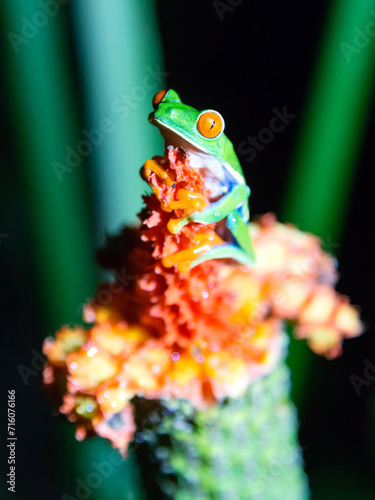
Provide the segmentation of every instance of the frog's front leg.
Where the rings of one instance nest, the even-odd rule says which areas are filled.
[[[218,222],[234,211],[246,201],[250,195],[250,188],[246,185],[239,184],[235,186],[221,198],[217,201],[212,203],[201,212],[196,212],[180,220],[171,219],[168,225],[168,229],[172,234],[176,234],[186,225],[190,222],[194,222],[206,224],[209,224]]]

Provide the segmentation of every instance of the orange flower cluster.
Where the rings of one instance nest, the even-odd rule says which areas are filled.
[[[175,222],[208,205],[210,195],[200,174],[192,169],[182,150],[170,148],[167,158],[157,157],[146,162],[142,173],[154,192],[145,197],[146,207],[141,214],[142,226],[139,231],[127,229],[102,256],[102,261],[121,275],[123,270],[132,274],[129,284],[120,280],[102,286],[93,300],[83,309],[86,327],[62,328],[54,338],[45,340],[44,349],[48,362],[44,374],[45,384],[66,388],[61,411],[77,424],[77,436],[80,440],[89,432],[109,438],[124,454],[135,430],[133,400],[135,396],[156,399],[172,397],[187,398],[197,407],[201,408],[230,396],[242,395],[250,383],[271,371],[285,351],[285,337],[282,333],[285,320],[296,321],[296,337],[305,338],[315,352],[332,358],[341,352],[342,338],[359,335],[362,330],[357,311],[346,298],[338,295],[333,287],[336,280],[335,261],[322,251],[318,237],[298,231],[294,226],[279,224],[272,214],[267,214],[249,225],[256,253],[256,263],[251,269],[230,260],[209,260],[191,269],[193,259],[225,240],[225,228],[222,223],[207,225],[191,222],[178,233],[173,235]]]

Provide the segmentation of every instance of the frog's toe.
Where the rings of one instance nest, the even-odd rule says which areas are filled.
[[[167,225],[167,227],[170,233],[174,234],[178,234],[185,225],[189,223],[189,222],[188,218],[173,218],[171,219],[170,219]]]

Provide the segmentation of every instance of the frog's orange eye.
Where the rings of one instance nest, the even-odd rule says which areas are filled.
[[[157,109],[159,103],[162,101],[165,96],[167,92],[166,90],[161,90],[154,95],[152,103],[155,110]]]
[[[223,131],[225,126],[223,117],[219,113],[215,111],[204,111],[199,115],[197,122],[197,127],[198,131],[204,138],[211,139],[217,138]]]

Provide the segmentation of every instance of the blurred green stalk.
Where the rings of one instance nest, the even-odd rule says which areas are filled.
[[[283,218],[296,224],[301,229],[318,235],[331,245],[330,252],[338,241],[343,229],[358,157],[371,105],[375,71],[375,0],[337,0],[332,3],[320,49],[303,122],[286,191]],[[292,367],[294,388],[293,395],[295,403],[300,407],[308,376],[308,366],[311,356],[305,346],[292,340],[291,346],[290,363]]]
[[[38,278],[36,289],[40,288],[44,307],[42,312],[48,329],[52,331],[62,323],[79,320],[79,305],[92,293],[95,282],[95,265],[92,224],[89,208],[84,167],[79,167],[74,171],[64,174],[60,180],[53,167],[54,162],[65,163],[66,146],[73,146],[77,143],[79,122],[76,110],[69,57],[67,51],[62,14],[54,18],[48,16],[36,2],[25,0],[8,0],[2,3],[5,29],[9,32],[5,49],[7,74],[6,81],[17,142],[20,146],[16,152],[20,163],[24,188],[29,204],[30,231],[35,251],[34,256],[37,262]],[[15,38],[9,39],[11,32],[25,41],[18,45]],[[46,335],[41,331],[41,339]]]
[[[78,63],[82,82],[86,114],[85,129],[92,138],[92,151],[90,155],[90,171],[95,203],[93,208],[97,225],[97,242],[103,244],[106,234],[117,232],[122,225],[136,222],[136,215],[142,204],[141,196],[146,188],[139,175],[139,169],[147,158],[163,152],[163,144],[156,130],[148,124],[146,117],[152,109],[153,94],[165,86],[162,59],[154,4],[152,0],[141,2],[124,2],[120,0],[93,0],[89,1],[76,0],[72,5]],[[123,466],[115,470],[110,480],[103,484],[97,498],[119,500],[140,499],[142,494],[137,483],[138,474],[131,455]],[[90,456],[104,458],[109,444],[98,441],[90,444]],[[85,468],[90,474],[90,466],[86,457]]]
[[[46,330],[52,332],[63,323],[80,320],[80,304],[93,293],[95,285],[95,261],[92,220],[88,200],[87,181],[83,164],[59,176],[54,168],[55,162],[65,165],[66,147],[75,147],[79,139],[79,124],[66,36],[66,19],[65,8],[57,4],[57,10],[45,11],[38,2],[26,0],[8,0],[2,2],[3,24],[7,34],[5,38],[6,74],[7,93],[18,147],[17,151],[24,191],[29,207],[29,231],[33,246],[33,254],[30,258],[25,252],[25,258],[36,261],[37,280],[31,294],[40,294],[42,308],[40,313],[44,320]],[[75,462],[75,454],[82,445],[76,443],[71,430],[60,433],[61,446],[56,466],[65,488],[67,479],[65,462],[73,462],[75,475],[82,476],[79,462]],[[46,336],[46,331],[41,331],[39,341]]]
[[[94,212],[96,216],[98,241],[103,244],[106,233],[114,233],[123,223],[136,223],[136,213],[140,210],[142,203],[141,195],[146,189],[139,175],[139,169],[147,158],[163,152],[163,143],[156,130],[147,123],[147,116],[152,110],[152,96],[165,86],[162,55],[158,32],[154,2],[150,0],[139,2],[124,2],[120,0],[89,0],[77,0],[72,3],[79,68],[81,72],[86,109],[86,127],[89,131],[100,128],[103,120],[107,120],[110,125],[99,144],[95,146],[90,157],[90,164],[95,200]]]

